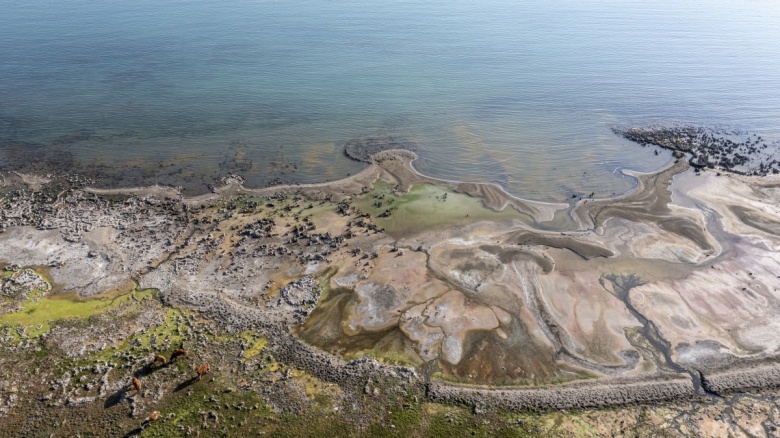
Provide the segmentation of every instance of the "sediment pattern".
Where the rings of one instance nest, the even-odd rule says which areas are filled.
[[[136,285],[157,290],[164,305],[196,311],[230,333],[258,330],[268,338],[268,350],[279,360],[342,388],[360,387],[382,379],[434,401],[508,410],[585,408],[686,399],[704,394],[778,385],[780,373],[771,364],[780,343],[774,335],[780,319],[774,309],[780,307],[780,241],[775,229],[780,220],[780,180],[690,171],[688,161],[680,159],[654,174],[636,174],[637,188],[614,199],[584,199],[573,206],[537,203],[511,197],[495,186],[438,181],[413,171],[414,153],[387,149],[399,142],[366,140],[349,146],[356,159],[368,158],[369,167],[355,176],[336,183],[245,189],[240,178],[230,177],[210,194],[188,199],[174,189],[158,187],[101,191],[68,182],[12,175],[3,178],[0,244],[0,260],[18,265],[44,267],[54,283],[50,294],[74,294],[83,299]],[[566,213],[575,225],[557,231],[539,230],[541,224]],[[12,289],[20,274],[2,282],[11,300],[27,299]],[[382,359],[345,359],[369,355]],[[403,362],[404,366],[385,364],[381,361]]]

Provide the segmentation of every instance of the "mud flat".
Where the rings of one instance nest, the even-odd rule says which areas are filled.
[[[369,140],[351,145],[348,152],[368,164],[363,171],[337,182],[252,189],[243,186],[241,177],[231,174],[209,193],[189,198],[174,188],[158,186],[126,189],[95,189],[75,180],[4,174],[0,202],[0,261],[8,265],[0,316],[8,314],[7,340],[22,337],[29,348],[46,339],[49,328],[34,315],[40,295],[18,292],[27,281],[19,269],[34,268],[51,281],[46,299],[100,300],[125,295],[135,288],[155,290],[162,307],[195,313],[242,343],[241,354],[256,347],[242,336],[263,337],[263,351],[275,360],[341,390],[343,401],[357,405],[383,385],[388,394],[411,394],[419,400],[461,404],[492,410],[590,408],[641,403],[669,403],[729,392],[778,386],[780,373],[773,364],[780,346],[776,333],[780,328],[780,176],[752,176],[702,169],[695,173],[688,159],[674,157],[664,169],[648,174],[631,173],[638,185],[628,194],[608,199],[582,199],[574,205],[533,202],[511,196],[496,186],[437,180],[414,171],[414,152],[394,149],[405,142]],[[287,410],[286,392],[270,392],[267,399]],[[104,342],[85,342],[84,352],[99,351],[94,345],[119,345],[113,336]],[[236,376],[254,369],[242,362],[228,366]],[[217,341],[186,340],[194,347]]]

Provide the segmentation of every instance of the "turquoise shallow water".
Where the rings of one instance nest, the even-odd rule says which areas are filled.
[[[65,2],[1,0],[0,23],[0,164],[55,151],[72,167],[97,166],[131,184],[137,176],[200,190],[220,175],[237,171],[256,187],[277,180],[309,182],[340,178],[361,168],[340,154],[342,143],[356,137],[392,135],[415,141],[421,158],[415,167],[427,174],[448,179],[495,182],[521,196],[543,200],[563,200],[568,190],[605,195],[630,189],[631,182],[614,171],[621,167],[652,171],[669,157],[631,144],[611,134],[609,126],[678,121],[709,126],[720,125],[757,132],[769,139],[780,139],[780,8],[772,1],[561,1],[550,4],[527,1],[315,1],[181,0],[132,2],[79,0]]]

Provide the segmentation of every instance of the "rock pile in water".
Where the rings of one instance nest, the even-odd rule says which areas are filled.
[[[762,176],[780,173],[780,141],[769,141],[757,134],[750,134],[738,131],[730,131],[683,125],[677,126],[651,125],[642,127],[612,128],[616,134],[644,146],[653,145],[674,151],[676,157],[681,158],[686,154],[690,154],[689,162],[695,169],[718,169],[739,174]]]
[[[344,150],[346,156],[354,160],[371,163],[371,157],[376,154],[388,150],[405,150],[413,152],[416,150],[414,143],[406,139],[390,136],[386,137],[373,137],[349,140],[345,145]]]

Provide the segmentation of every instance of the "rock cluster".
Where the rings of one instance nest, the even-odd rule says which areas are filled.
[[[363,386],[370,380],[392,379],[400,386],[417,385],[421,383],[420,376],[410,367],[383,365],[372,359],[364,358],[347,362],[342,359],[306,344],[289,334],[286,327],[278,324],[266,328],[265,333],[273,342],[268,343],[275,357],[286,363],[290,363],[324,381],[335,383],[344,388]]]
[[[780,173],[780,141],[771,142],[756,134],[749,135],[738,131],[725,131],[687,125],[678,126],[652,125],[643,127],[613,128],[614,133],[643,146],[655,145],[675,152],[679,159],[685,154],[691,154],[689,162],[694,168],[701,169],[706,168],[723,170],[735,173],[760,176]]]
[[[707,391],[718,394],[722,394],[732,391],[750,389],[757,389],[780,386],[780,367],[776,364],[771,363],[758,366],[746,368],[738,368],[719,372],[707,373],[702,373],[702,385]]]
[[[428,396],[431,401],[463,404],[483,408],[515,410],[594,408],[642,403],[691,399],[694,395],[692,380],[685,378],[674,378],[667,380],[653,380],[625,381],[617,380],[596,385],[583,383],[546,387],[499,389],[494,389],[460,386],[438,382],[432,382],[427,385]]]
[[[17,226],[32,226],[39,230],[57,229],[61,232],[64,239],[70,242],[79,242],[85,234],[99,227],[109,227],[124,231],[132,224],[142,224],[146,228],[161,226],[166,227],[178,222],[183,222],[181,201],[153,196],[125,196],[120,199],[112,199],[85,191],[72,189],[56,195],[41,191],[16,190],[4,199],[0,213],[0,222],[5,228]]]
[[[272,219],[263,218],[250,224],[246,225],[241,233],[241,235],[257,239],[257,238],[270,237],[275,223]]]
[[[31,269],[23,269],[18,271],[10,277],[0,279],[0,291],[4,296],[9,297],[15,300],[23,300],[27,298],[30,293],[36,290],[44,292],[48,292],[52,287]]]
[[[317,304],[322,291],[322,286],[316,280],[309,276],[305,276],[302,278],[288,283],[280,292],[281,297],[287,305],[294,307],[298,310],[296,313],[297,319],[301,322],[311,313]]]
[[[372,156],[380,152],[388,150],[405,150],[413,152],[416,150],[414,143],[406,139],[389,136],[387,137],[373,137],[351,140],[346,143],[344,149],[346,156],[354,160],[364,162],[372,162]]]

